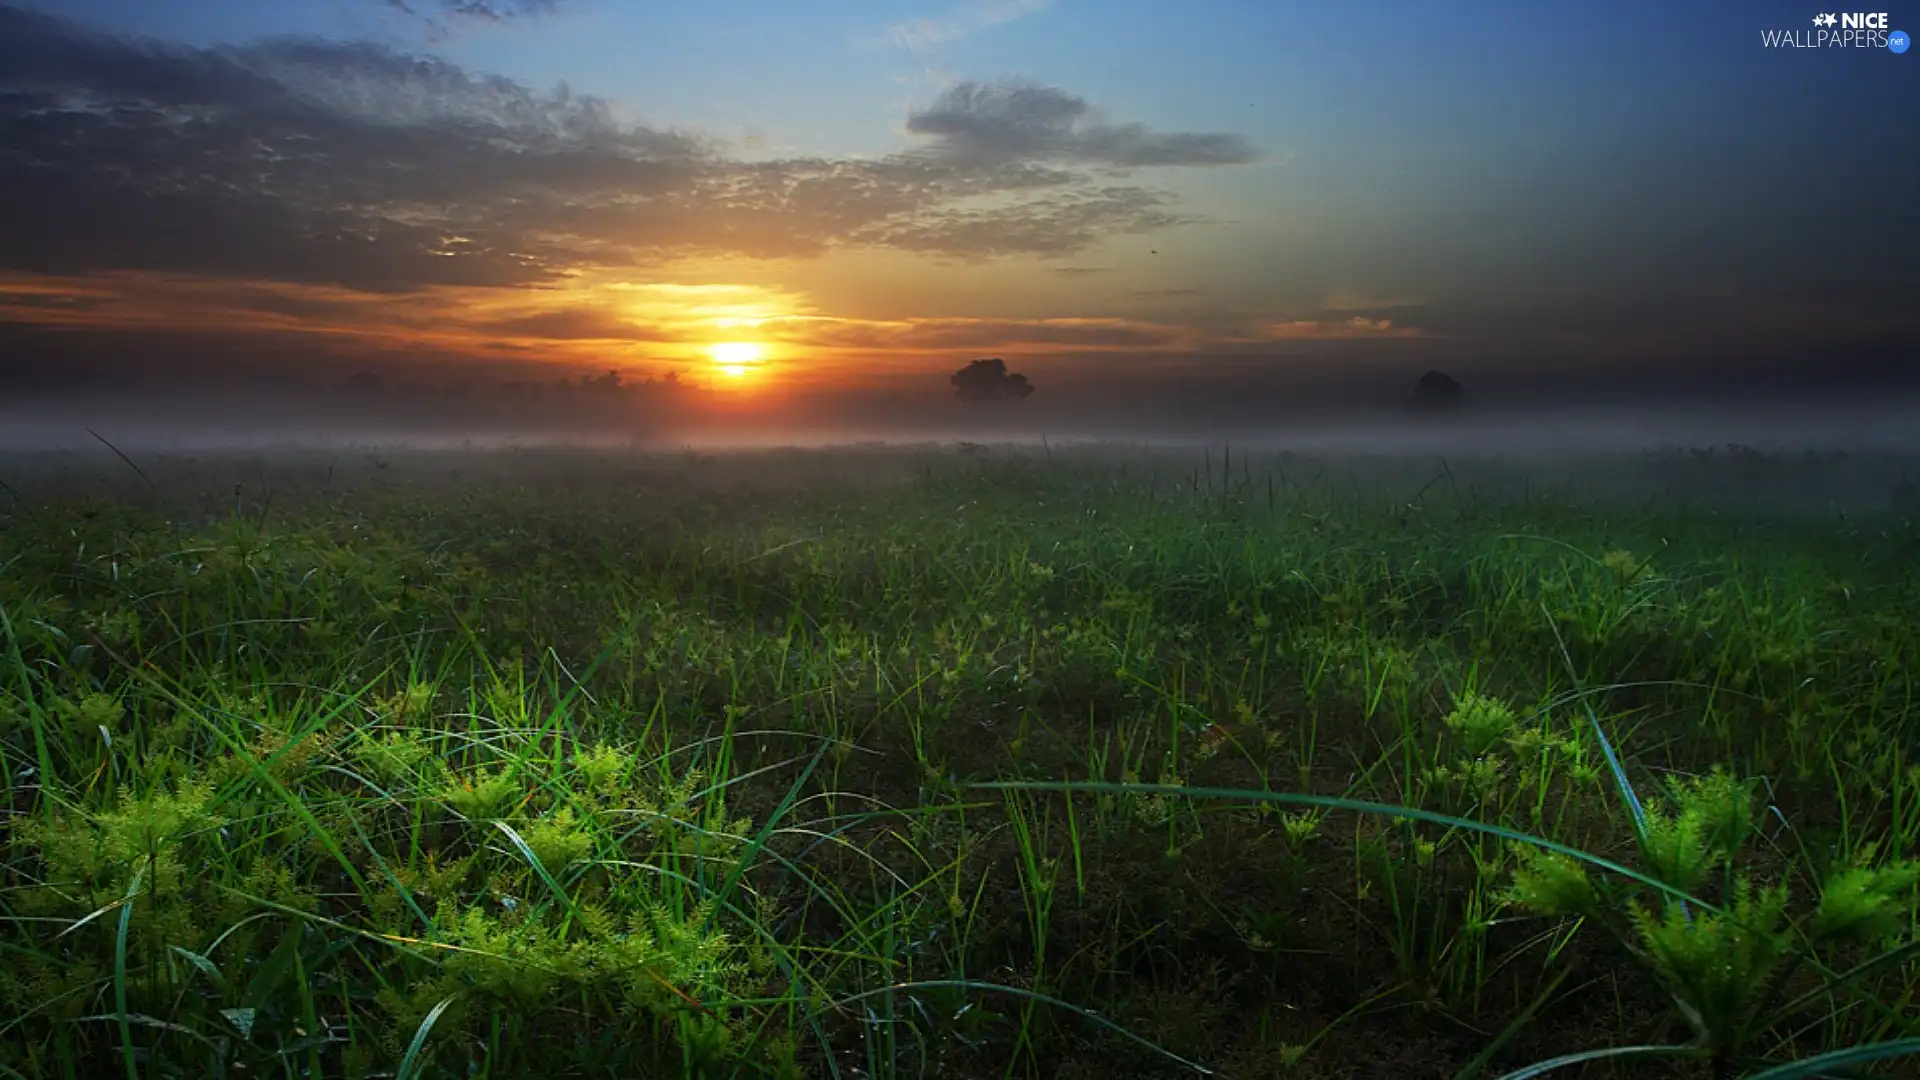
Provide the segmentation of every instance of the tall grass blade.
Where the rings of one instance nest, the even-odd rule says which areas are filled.
[[[1464,1066],[1454,1074],[1453,1080],[1475,1080],[1500,1053],[1525,1027],[1571,974],[1574,969],[1569,966],[1562,968],[1533,1000],[1505,1026],[1502,1031]]]
[[[127,948],[132,910],[147,868],[144,864],[131,877],[122,903],[114,945],[114,994],[117,1020],[119,1028],[122,1060],[127,1080],[139,1080],[139,1072],[132,1040],[132,1028],[128,1002]]]
[[[1503,1075],[1497,1080],[1526,1080],[1566,1067],[1600,1061],[1660,1057],[1704,1057],[1706,1052],[1699,1047],[1680,1046],[1642,1045],[1599,1049],[1570,1054],[1535,1063]]]
[[[1840,1049],[1766,1069],[1749,1075],[1745,1080],[1798,1080],[1803,1077],[1817,1077],[1848,1066],[1920,1054],[1920,1038],[1907,1038]]]
[[[971,783],[974,788],[998,790],[1034,790],[1120,794],[1149,794],[1311,806],[1442,825],[1506,839],[1562,854],[1710,911],[1719,912],[1719,908],[1678,888],[1616,862],[1569,845],[1510,828],[1408,806],[1388,804],[1339,797],[1256,790],[1167,785],[1100,782],[998,781]]]
[[[426,1065],[425,1048],[433,1027],[456,999],[453,995],[437,1003],[423,1019],[414,1034],[395,1073],[395,1080],[418,1080]]]
[[[1128,1030],[1124,1027],[1088,1009],[1049,995],[1014,986],[972,980],[950,979],[899,983],[834,999],[827,1007],[837,1009],[861,1000],[917,990],[954,989],[970,992],[1005,994],[1056,1007],[1081,1017],[1183,1067],[1202,1075],[1215,1075],[1213,1070],[1174,1053]]]

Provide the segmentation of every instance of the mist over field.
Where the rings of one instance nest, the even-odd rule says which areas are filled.
[[[1553,497],[1591,506],[1642,506],[1652,514],[1719,507],[1775,513],[1911,510],[1920,469],[1920,419],[1909,407],[1835,406],[1824,416],[1810,409],[1726,409],[1709,418],[1699,405],[1473,417],[1337,416],[1283,430],[1180,430],[1140,432],[865,426],[796,428],[697,423],[644,432],[621,426],[525,429],[455,425],[418,431],[396,423],[324,430],[225,416],[194,424],[130,418],[98,427],[41,420],[12,426],[0,451],[0,478],[12,498],[211,498],[215,508],[272,498],[331,497],[358,490],[491,491],[504,498],[532,487],[612,492],[662,483],[691,492],[711,483],[714,497],[870,487],[989,467],[1030,468],[1055,483],[1111,485],[1117,469],[1159,489],[1211,497],[1264,490],[1270,507],[1276,493],[1344,491],[1368,508],[1423,499],[1441,483],[1452,497],[1498,501]]]
[[[1920,65],[1909,49],[1920,12],[1812,12],[1798,0],[1349,4],[1247,0],[701,0],[0,0],[0,1080],[520,1080],[676,1077],[699,1080],[1886,1080],[1920,1075]]]
[[[1255,449],[1374,454],[1495,454],[1511,456],[1616,453],[1740,444],[1777,453],[1807,450],[1899,453],[1920,449],[1920,395],[1892,393],[1796,401],[1706,400],[1487,404],[1442,415],[1419,415],[1395,400],[1361,407],[1212,403],[1193,409],[1170,403],[1122,410],[1093,401],[1010,411],[961,405],[933,395],[900,395],[748,410],[695,401],[669,406],[537,413],[434,402],[373,408],[347,403],[204,398],[103,400],[0,405],[0,449],[38,449],[92,442],[89,429],[123,445],[150,448],[344,446],[362,443],[433,446],[590,445],[661,449],[689,445],[708,449],[829,446],[850,443],[1101,441],[1176,446],[1232,443]]]
[[[118,981],[136,1014],[215,1034],[242,1007],[253,1039],[213,1051],[258,1073],[282,1047],[309,1047],[327,1075],[365,1076],[419,1044],[448,1060],[478,1059],[496,1014],[523,1076],[549,1057],[655,1075],[690,1054],[709,1075],[803,1077],[851,1060],[903,1077],[934,1057],[948,1076],[1119,1066],[1128,1074],[1450,1075],[1475,1060],[1544,1061],[1698,996],[1693,969],[1640,948],[1712,950],[1796,990],[1727,985],[1712,1025],[1761,1024],[1806,1057],[1838,1044],[1895,1054],[1903,1012],[1834,1011],[1826,995],[1895,1004],[1910,996],[1920,797],[1919,667],[1920,456],[1889,427],[1705,425],[1697,412],[1660,427],[1374,423],[1268,437],[934,441],[928,432],[809,448],[709,435],[705,445],[380,430],[327,438],[161,425],[55,429],[0,454],[0,739],[19,793],[60,787],[61,800],[21,817],[4,863],[28,923],[0,988],[16,1006]],[[226,987],[273,955],[298,956],[331,1039],[258,974],[247,1007]],[[52,1057],[109,1061],[135,1040],[48,1030],[9,1053],[26,1076]],[[132,891],[142,904],[116,927],[54,936]],[[190,1062],[206,1048],[176,1031],[147,1046]],[[1285,1001],[1258,1027],[1222,1000]],[[872,999],[911,1017],[885,1026],[846,1005]],[[1355,1020],[1356,1006],[1405,999],[1410,1012]],[[1710,1065],[1711,1053],[1677,1041],[1660,1054]],[[1756,902],[1749,875],[1779,880]]]

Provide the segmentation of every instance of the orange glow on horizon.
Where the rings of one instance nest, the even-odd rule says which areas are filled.
[[[1048,388],[1055,376],[1123,354],[1172,366],[1214,347],[1246,351],[1310,342],[1399,341],[1432,336],[1388,317],[1356,314],[1346,296],[1323,310],[1306,305],[1280,316],[1196,321],[1159,311],[1117,312],[1099,304],[1050,315],[1044,302],[1005,316],[922,313],[878,303],[837,312],[800,287],[740,282],[621,281],[587,273],[560,289],[442,285],[403,294],[375,294],[332,285],[202,278],[143,271],[58,275],[0,271],[0,322],[51,331],[164,332],[231,339],[234,354],[276,355],[285,343],[311,343],[310,352],[348,369],[386,373],[395,381],[491,383],[602,375],[614,368],[636,382],[674,372],[738,409],[808,393],[897,388],[947,394],[950,374],[972,359],[996,355]]]

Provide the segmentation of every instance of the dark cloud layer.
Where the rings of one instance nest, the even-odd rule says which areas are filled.
[[[606,101],[560,88],[547,93],[376,45],[293,39],[203,50],[116,36],[0,5],[0,269],[55,274],[140,270],[343,285],[364,290],[403,291],[434,285],[524,285],[553,280],[572,268],[645,264],[684,255],[811,256],[840,246],[882,246],[960,259],[1023,253],[1068,255],[1104,236],[1160,228],[1187,221],[1161,192],[1099,178],[1094,167],[1221,164],[1251,159],[1237,136],[1154,133],[1136,125],[1089,124],[1087,103],[1061,91],[1030,87],[962,87],[911,121],[931,146],[876,160],[795,159],[743,164],[699,134],[618,123]],[[444,2],[438,10],[504,18],[551,9],[551,2]]]
[[[1035,160],[1122,167],[1233,165],[1253,162],[1257,156],[1244,138],[1234,134],[1159,133],[1136,123],[1115,125],[1100,121],[1088,101],[1059,89],[1027,84],[984,84],[967,81],[948,90],[930,107],[909,117],[908,130],[938,139],[931,152],[948,160],[980,162]]]
[[[512,20],[553,14],[561,8],[560,0],[385,0],[388,7],[419,20],[430,40],[443,41],[452,36],[459,23],[505,23]]]
[[[389,5],[412,14],[421,14],[426,11],[436,11],[453,16],[499,21],[526,16],[551,14],[560,8],[559,0],[388,0]]]
[[[1111,319],[1060,319],[1038,320],[982,319],[921,319],[902,324],[845,322],[812,327],[807,337],[811,343],[832,348],[941,350],[1052,347],[1089,347],[1148,350],[1163,348],[1193,336],[1185,327]]]

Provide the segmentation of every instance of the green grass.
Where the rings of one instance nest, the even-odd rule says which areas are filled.
[[[1920,1047],[1920,710],[1920,538],[1908,492],[1842,513],[1747,496],[1819,488],[1834,462],[1678,456],[1604,466],[1586,498],[1494,468],[1051,449],[1041,455],[920,451],[661,457],[563,452],[237,460],[59,455],[0,462],[0,752],[11,791],[0,890],[0,1075],[47,1077],[985,1076],[1490,1077],[1532,1066],[1588,1077],[1898,1075]]]

